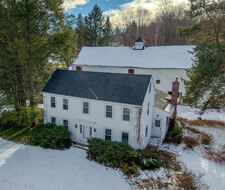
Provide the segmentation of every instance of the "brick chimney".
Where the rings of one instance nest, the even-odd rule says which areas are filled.
[[[128,74],[134,74],[134,69],[129,69],[128,72]]]
[[[82,67],[80,66],[76,66],[76,71],[82,71]]]
[[[179,95],[179,86],[178,77],[176,77],[176,79],[172,84],[172,94],[171,101],[177,105],[177,103]]]

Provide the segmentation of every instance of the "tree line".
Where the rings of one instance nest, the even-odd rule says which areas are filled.
[[[135,39],[139,36],[143,37],[147,46],[171,45],[178,45],[191,44],[196,46],[193,52],[195,58],[193,67],[186,72],[191,80],[185,81],[186,91],[185,101],[189,104],[201,106],[203,110],[210,108],[220,108],[225,106],[225,42],[225,2],[221,0],[216,1],[204,0],[190,0],[188,10],[181,6],[174,6],[169,3],[161,4],[158,12],[154,14],[148,10],[143,8],[122,11],[115,17],[105,17],[100,7],[96,4],[89,14],[83,17],[80,13],[75,19],[75,16],[66,14],[62,8],[63,0],[26,0],[14,1],[2,0],[0,3],[0,105],[12,105],[18,110],[22,107],[26,106],[28,101],[33,108],[37,101],[37,96],[49,78],[58,63],[65,65],[71,65],[80,51],[85,46],[133,46]]]

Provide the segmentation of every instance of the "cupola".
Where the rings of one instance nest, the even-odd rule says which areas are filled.
[[[135,45],[134,49],[137,50],[143,50],[144,48],[144,39],[143,41],[142,37],[140,37],[135,41]]]

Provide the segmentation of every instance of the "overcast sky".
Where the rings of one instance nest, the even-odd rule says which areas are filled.
[[[154,8],[158,5],[157,4],[164,0],[64,0],[64,7],[67,12],[72,13],[75,15],[79,14],[77,13],[82,13],[80,14],[85,15],[90,12],[95,4],[97,3],[101,8],[104,12],[105,15],[110,16],[111,16],[117,13],[118,9],[119,10],[127,9],[136,8],[140,6],[150,9],[156,9]],[[188,2],[188,0],[171,0],[175,3]],[[166,0],[166,1],[170,1],[170,0]]]

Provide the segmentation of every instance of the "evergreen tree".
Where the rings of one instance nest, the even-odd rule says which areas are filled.
[[[107,17],[103,31],[102,45],[107,46],[111,45],[114,38],[112,30],[110,21],[109,17]]]
[[[81,14],[78,14],[78,16],[76,20],[76,25],[77,25],[75,30],[77,41],[77,45],[78,51],[80,51],[84,45],[85,44],[84,39],[84,26],[83,19]]]
[[[112,40],[112,33],[111,26],[109,18],[106,21],[104,17],[103,17],[101,8],[96,4],[91,12],[85,17],[84,22],[85,27],[84,28],[84,33],[85,45],[90,46],[94,46],[109,45]]]
[[[225,106],[225,40],[224,36],[225,32],[225,2],[221,1],[191,0],[190,3],[190,10],[186,13],[188,17],[189,21],[189,25],[186,27],[179,28],[178,33],[181,37],[186,37],[188,41],[196,46],[192,52],[195,58],[193,67],[187,70],[187,74],[190,80],[183,80],[186,88],[186,95],[183,100],[188,103],[194,105],[199,105],[203,110],[210,108],[221,108]]]
[[[26,0],[14,1],[2,0],[0,4],[0,87],[1,95],[6,99],[8,104],[14,105],[16,109],[20,109],[21,106],[26,106],[26,101],[29,100],[31,106],[34,106],[35,102],[35,95],[40,92],[50,75],[52,71],[52,66],[49,60],[54,60],[54,58],[60,56],[63,52],[67,52],[61,47],[71,40],[69,36],[69,27],[65,26],[65,20],[66,18],[63,12],[62,6],[63,0],[53,0],[49,1],[43,0]]]

